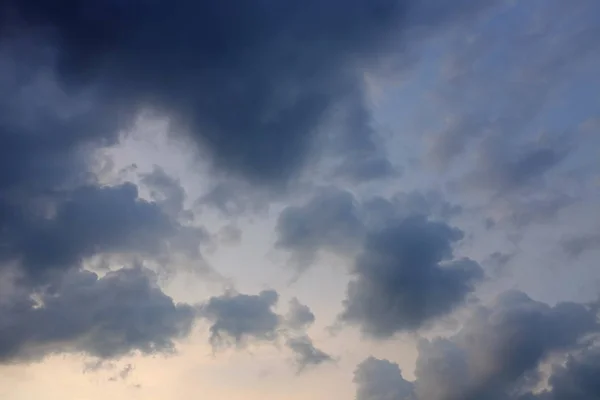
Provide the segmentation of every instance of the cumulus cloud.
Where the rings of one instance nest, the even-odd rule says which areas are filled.
[[[39,0],[7,1],[0,8],[0,273],[18,269],[17,290],[25,294],[15,304],[3,304],[2,321],[11,321],[16,308],[25,310],[20,324],[21,336],[43,347],[54,339],[26,329],[35,325],[25,318],[69,311],[67,300],[87,304],[82,294],[67,283],[81,278],[83,288],[100,291],[134,273],[116,272],[100,278],[85,272],[82,265],[90,258],[120,255],[165,261],[165,252],[180,252],[191,258],[202,259],[197,246],[208,236],[202,228],[185,225],[180,220],[186,195],[180,184],[158,168],[140,179],[149,190],[152,201],[141,200],[134,185],[127,183],[109,187],[99,185],[92,168],[96,150],[116,144],[144,110],[169,118],[169,132],[197,143],[201,158],[212,161],[217,177],[268,188],[281,188],[299,174],[311,155],[317,135],[324,135],[333,119],[339,125],[340,141],[331,146],[341,151],[340,161],[354,182],[388,175],[392,168],[378,140],[365,96],[363,72],[381,70],[390,58],[402,57],[399,46],[415,23],[430,33],[476,15],[482,7],[463,2],[449,8],[438,4],[389,0],[340,2],[236,2],[226,4],[212,1],[148,2],[134,5],[124,1],[67,0],[50,4]],[[249,336],[269,338],[281,319],[270,311],[278,296],[266,291],[259,296],[240,299],[232,295],[211,299],[201,310],[213,323],[213,341],[222,336],[231,336],[235,342]],[[164,334],[156,345],[150,337],[141,348],[128,344],[128,327],[111,320],[115,327],[124,329],[112,350],[99,339],[96,347],[86,341],[88,325],[73,320],[73,326],[43,327],[58,340],[77,339],[77,345],[65,345],[68,351],[85,351],[104,357],[117,356],[131,350],[165,349],[170,345]],[[203,199],[229,212],[228,200],[217,192]],[[41,296],[47,305],[40,308],[29,303],[30,296]],[[122,291],[140,289],[131,285],[118,286]],[[257,320],[248,319],[246,312],[256,311]],[[316,251],[305,237],[304,249]],[[234,201],[234,212],[247,206]],[[160,317],[156,329],[164,329]],[[18,340],[15,347],[25,349]]]
[[[567,362],[563,365],[555,365],[548,381],[550,389],[545,390],[538,394],[531,396],[532,400],[560,400],[564,399],[583,400],[596,399],[600,394],[600,390],[596,378],[600,372],[600,350],[596,347],[591,347],[568,357]]]
[[[359,251],[369,232],[381,229],[392,220],[400,220],[409,216],[419,215],[444,220],[460,214],[461,207],[446,201],[441,193],[434,191],[424,192],[400,192],[389,198],[374,196],[361,201],[351,192],[333,187],[319,189],[305,204],[286,207],[278,217],[276,228],[277,238],[276,247],[289,252],[292,257],[292,264],[302,270],[314,263],[320,252],[324,251],[351,257]]]
[[[79,267],[84,259],[99,254],[135,254],[158,257],[166,253],[168,242],[177,238],[177,246],[189,245],[189,251],[193,252],[208,235],[201,229],[182,226],[162,212],[158,204],[138,199],[137,186],[127,183],[112,187],[84,186],[64,194],[64,198],[59,198],[47,205],[48,210],[43,214],[23,215],[25,211],[18,205],[9,205],[12,214],[3,220],[5,230],[1,233],[4,245],[0,251],[0,257],[5,263],[16,262],[21,266],[27,277],[33,280],[45,279],[54,272]]]
[[[306,333],[307,329],[314,323],[315,317],[309,307],[301,303],[294,297],[290,302],[288,311],[285,316],[277,314],[275,310],[279,297],[278,293],[273,290],[265,290],[256,295],[250,295],[235,293],[226,293],[221,296],[211,298],[204,304],[199,307],[199,315],[211,322],[209,341],[215,350],[231,347],[241,348],[249,344],[264,342],[276,344],[284,338],[286,347],[292,351],[298,372],[302,372],[308,367],[317,366],[326,362],[332,362],[333,358],[328,354],[314,346],[312,339]]]
[[[452,259],[452,245],[463,237],[462,232],[441,222],[433,222],[419,216],[406,218],[368,235],[363,251],[358,257],[352,272],[353,277],[348,286],[344,309],[339,317],[342,322],[359,325],[364,333],[380,338],[390,337],[398,332],[417,329],[430,320],[448,313],[463,302],[469,294],[473,292],[475,284],[483,277],[483,271],[477,263],[468,259]]]
[[[0,359],[3,363],[22,361],[37,361],[50,354],[67,352],[72,353],[82,353],[103,359],[117,358],[136,352],[143,354],[170,353],[175,352],[175,341],[189,334],[196,315],[194,307],[184,304],[177,304],[157,286],[155,277],[151,271],[137,267],[120,269],[101,278],[92,272],[74,271],[65,274],[61,280],[46,288],[30,293],[17,292],[13,298],[4,298],[0,307]]]
[[[357,385],[356,396],[356,400],[414,400],[414,390],[413,383],[404,379],[398,364],[385,360],[377,359],[373,357],[369,357],[358,365],[354,372],[354,377],[353,382]]]
[[[575,398],[588,399],[587,393],[594,393],[595,388],[590,387],[585,374],[594,368],[594,351],[588,351],[587,337],[600,333],[595,307],[569,302],[559,303],[554,306],[532,300],[522,292],[511,291],[501,294],[494,304],[488,307],[482,306],[476,309],[457,334],[448,338],[422,339],[419,345],[419,354],[415,372],[414,393],[416,399],[439,400],[473,399],[523,400],[528,399],[562,399],[567,393]],[[551,361],[550,356],[571,353],[579,356],[572,356],[564,367],[555,367],[550,379],[550,388],[541,393],[537,390],[544,379],[539,370],[543,363]],[[399,385],[407,385],[397,372],[394,382]],[[368,384],[376,382],[376,377],[367,378]]]
[[[281,318],[273,309],[278,302],[279,296],[275,290],[265,290],[256,295],[250,295],[230,293],[210,298],[204,305],[200,306],[200,315],[211,322],[210,331],[210,342],[214,348],[227,347],[231,345],[242,346],[250,339],[262,341],[275,341],[278,337]]]
[[[278,240],[276,246],[291,252],[294,265],[305,268],[314,262],[320,251],[326,251],[341,255],[352,261],[352,279],[348,287],[343,311],[339,317],[340,322],[359,325],[366,334],[381,338],[391,336],[397,332],[417,329],[425,323],[450,312],[462,303],[475,288],[475,284],[483,278],[483,271],[474,260],[454,258],[452,247],[463,238],[463,232],[443,221],[460,213],[461,208],[448,202],[437,192],[398,193],[390,198],[372,197],[361,202],[349,192],[334,188],[328,188],[319,192],[303,205],[287,207],[280,215],[277,224]]]

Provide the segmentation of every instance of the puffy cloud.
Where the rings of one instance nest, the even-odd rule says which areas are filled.
[[[1,234],[4,244],[0,252],[3,263],[17,262],[31,281],[47,279],[51,274],[71,268],[78,268],[83,260],[92,256],[112,253],[145,255],[149,257],[159,257],[167,252],[166,246],[171,240],[178,239],[175,247],[187,244],[191,252],[198,249],[201,242],[209,236],[201,229],[182,226],[162,212],[157,204],[139,199],[136,185],[127,183],[112,187],[86,186],[65,193],[63,198],[52,200],[38,213],[25,214],[26,210],[11,204],[9,210],[14,213],[3,220],[5,228]],[[179,241],[187,238],[187,242]]]
[[[340,322],[360,325],[364,332],[377,337],[388,337],[400,331],[418,329],[422,324],[452,311],[474,291],[474,286],[483,276],[483,271],[476,262],[468,259],[454,259],[452,246],[463,238],[463,232],[442,221],[460,213],[462,209],[445,201],[439,193],[398,193],[390,199],[375,197],[360,202],[349,192],[333,188],[325,188],[303,205],[287,207],[280,215],[277,224],[277,247],[291,252],[296,267],[305,268],[314,262],[320,251],[328,251],[350,258],[354,264],[351,270],[353,278],[349,285],[343,311],[339,318]]]
[[[398,220],[417,215],[439,219],[447,219],[461,213],[461,207],[447,202],[438,191],[422,192],[401,192],[394,195],[389,199],[377,196],[360,201],[351,192],[333,187],[319,189],[304,205],[287,206],[279,215],[276,226],[277,238],[276,247],[291,253],[293,264],[301,269],[305,269],[313,263],[320,252],[325,251],[347,256],[353,256],[359,251],[369,232],[380,229],[393,220]]]
[[[116,358],[138,352],[143,354],[172,353],[175,349],[175,340],[186,336],[191,330],[196,312],[191,305],[177,304],[157,286],[153,272],[137,267],[120,269],[101,278],[91,272],[71,271],[49,287],[33,292],[17,292],[8,298],[3,297],[0,307],[0,362],[36,361],[50,354],[66,352],[86,354],[103,359]]]
[[[356,367],[353,381],[357,385],[356,400],[414,400],[414,390],[413,383],[404,379],[398,364],[385,360],[377,359],[373,357],[369,357]]]
[[[275,290],[265,290],[256,295],[251,295],[228,293],[221,296],[211,298],[204,304],[200,306],[200,315],[211,322],[210,331],[210,341],[214,348],[225,347],[232,345],[239,346],[245,345],[249,339],[264,341],[275,341],[279,336],[279,330],[282,319],[272,308],[278,303],[279,295]]]
[[[483,271],[477,263],[468,259],[452,259],[452,245],[463,237],[462,232],[441,222],[432,222],[421,216],[414,216],[392,223],[387,227],[368,235],[363,251],[358,257],[352,271],[353,277],[347,289],[347,298],[344,302],[344,310],[339,318],[343,322],[359,325],[364,333],[380,338],[389,337],[400,331],[418,329],[425,323],[437,317],[447,314],[464,301],[467,296],[474,291],[474,286],[483,276]]]
[[[555,365],[548,381],[550,389],[531,397],[536,400],[561,400],[565,399],[582,400],[590,400],[600,397],[600,388],[596,378],[600,372],[600,350],[596,347],[591,347],[568,357],[567,362],[563,365]]]
[[[232,346],[239,348],[243,347],[252,342],[266,342],[277,343],[281,339],[285,339],[285,345],[294,353],[294,360],[299,373],[310,367],[334,361],[330,355],[315,347],[311,338],[305,332],[314,321],[315,317],[310,308],[304,305],[294,298],[290,301],[288,313],[284,316],[277,314],[274,310],[280,297],[275,290],[265,290],[256,295],[250,295],[235,293],[227,293],[218,297],[213,297],[200,307],[199,315],[211,322],[210,331],[210,342],[215,350]]]
[[[595,307],[569,302],[559,303],[554,306],[532,300],[522,292],[512,291],[501,294],[494,304],[488,307],[478,307],[457,334],[448,338],[438,338],[431,340],[421,340],[415,374],[414,391],[417,399],[437,400],[476,399],[482,398],[504,400],[579,398],[592,399],[595,388],[587,382],[586,374],[594,368],[595,352],[590,351],[586,342],[589,337],[600,333]],[[575,358],[571,357],[564,367],[555,368],[549,381],[551,387],[540,394],[538,388],[543,382],[539,368],[553,356],[574,352]],[[404,385],[404,380],[397,374],[395,382]]]

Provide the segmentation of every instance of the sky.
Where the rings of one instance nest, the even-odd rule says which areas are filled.
[[[194,0],[4,0],[0,6],[0,399],[169,400],[204,398],[215,400],[591,400],[600,398],[600,270],[600,13],[598,0],[223,0]]]

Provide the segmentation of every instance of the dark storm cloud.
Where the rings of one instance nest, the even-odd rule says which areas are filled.
[[[373,357],[369,357],[357,366],[354,372],[354,377],[353,382],[357,385],[356,396],[356,400],[414,400],[413,387],[413,383],[404,380],[398,364],[385,360],[377,359]]]
[[[169,353],[175,350],[174,340],[185,336],[190,332],[195,316],[194,307],[176,303],[159,289],[151,272],[140,267],[112,272],[101,278],[92,272],[73,271],[64,275],[62,279],[47,289],[36,291],[33,298],[28,294],[4,300],[0,306],[0,362],[31,361],[39,360],[46,355],[65,352],[82,353],[105,359],[115,358],[137,352],[144,354]]]
[[[454,259],[452,248],[453,244],[464,237],[462,232],[443,223],[430,221],[421,216],[412,216],[393,223],[381,230],[369,234],[362,252],[356,260],[352,273],[353,277],[347,289],[347,298],[344,302],[344,310],[339,318],[343,322],[359,325],[364,333],[380,338],[389,337],[400,331],[417,329],[430,320],[448,313],[463,302],[469,294],[473,292],[475,284],[483,277],[483,271],[477,263],[469,259]]]
[[[200,315],[211,322],[210,331],[210,342],[214,348],[233,346],[244,346],[248,340],[271,341],[277,340],[279,336],[279,330],[282,319],[273,309],[277,304],[279,296],[275,290],[265,290],[256,295],[251,295],[228,293],[218,297],[213,297],[200,307]]]
[[[334,360],[330,355],[315,347],[312,341],[307,335],[298,337],[294,337],[287,339],[286,344],[293,352],[295,356],[295,361],[299,374],[307,368],[320,365],[329,362],[333,362]]]
[[[539,385],[542,378],[538,370],[541,364],[549,360],[549,356],[573,352],[593,356],[593,352],[587,352],[586,337],[600,333],[595,308],[576,303],[562,303],[552,306],[532,300],[522,292],[512,291],[502,294],[492,306],[478,308],[454,337],[421,340],[415,373],[414,392],[417,400],[475,400],[483,398],[497,400],[538,399],[533,391]],[[590,396],[596,390],[587,379],[585,373],[592,370],[595,360],[591,356],[587,365],[579,358],[573,359],[563,368],[555,369],[550,380],[551,387],[545,394],[539,394],[539,399],[579,398],[570,396],[581,394],[585,400],[593,398],[584,396],[589,390]],[[397,373],[396,382],[403,385],[405,381]],[[369,382],[376,382],[376,378],[372,377]]]
[[[408,31],[419,27],[419,39],[475,16],[484,6],[466,0],[447,6],[435,0],[420,2],[404,0],[297,1],[151,1],[145,2],[78,0],[7,0],[0,7],[0,273],[16,265],[28,278],[16,284],[24,294],[18,302],[5,304],[1,321],[23,314],[18,334],[42,349],[25,356],[64,351],[82,351],[102,357],[116,357],[134,349],[144,353],[171,349],[171,339],[179,334],[178,319],[165,314],[169,306],[157,289],[146,290],[148,304],[158,301],[158,316],[149,317],[133,303],[104,304],[114,298],[109,295],[93,302],[110,308],[110,313],[94,307],[95,319],[109,318],[100,329],[69,318],[71,307],[81,306],[74,315],[84,314],[91,301],[82,291],[87,288],[99,296],[114,285],[124,299],[142,289],[134,285],[140,274],[121,271],[100,279],[81,270],[84,259],[115,253],[162,259],[165,247],[199,258],[198,242],[206,233],[198,228],[181,225],[174,216],[184,196],[175,182],[157,171],[143,178],[156,202],[141,201],[134,186],[99,187],[93,173],[94,151],[117,143],[121,133],[129,131],[140,112],[149,109],[170,118],[172,132],[184,132],[199,142],[202,158],[211,160],[220,177],[230,174],[247,182],[280,188],[300,172],[311,152],[314,136],[322,134],[333,114],[344,116],[338,122],[347,154],[340,156],[356,181],[388,175],[389,165],[378,143],[365,100],[363,73],[377,70],[392,57],[401,57]],[[213,341],[228,335],[237,343],[247,336],[269,339],[280,318],[269,311],[277,296],[264,291],[260,296],[214,298],[201,309],[213,323]],[[28,301],[33,294],[44,297],[47,305],[39,309]],[[32,315],[46,325],[41,333],[28,318]],[[316,247],[306,238],[299,240],[309,253]],[[24,351],[24,345],[18,340],[4,344]],[[43,284],[53,284],[52,295],[45,295]],[[131,320],[111,319],[121,311]],[[139,331],[123,323],[143,323]],[[341,245],[331,232],[331,246]],[[82,281],[72,288],[69,279]],[[256,318],[247,318],[254,309]],[[61,346],[48,345],[60,340]],[[223,204],[218,195],[215,204]]]
[[[358,170],[362,176],[386,175],[388,167],[372,141],[369,112],[365,105],[362,71],[377,69],[387,57],[403,57],[401,43],[410,29],[419,28],[420,39],[473,16],[485,7],[466,0],[448,7],[437,1],[377,0],[282,2],[263,0],[250,3],[243,2],[183,1],[176,4],[165,1],[154,1],[134,5],[124,1],[63,0],[52,4],[37,0],[14,0],[4,5],[3,38],[6,43],[15,32],[43,36],[56,50],[59,72],[65,87],[76,92],[81,87],[98,87],[104,102],[118,105],[118,112],[128,116],[141,105],[154,107],[169,115],[180,129],[186,129],[208,149],[215,164],[258,182],[281,182],[294,175],[306,159],[314,135],[332,112],[349,115],[343,123],[352,144],[356,135],[362,138],[353,148],[360,153]]]
[[[5,230],[1,235],[3,244],[0,254],[3,262],[18,262],[29,277],[33,279],[48,277],[49,273],[66,270],[70,268],[78,268],[84,259],[93,255],[117,253],[122,254],[137,254],[149,257],[158,257],[167,251],[167,243],[176,238],[178,242],[175,247],[189,245],[189,252],[200,245],[206,234],[202,231],[181,226],[163,213],[158,205],[138,198],[137,186],[127,183],[118,186],[110,187],[87,186],[76,189],[48,205],[47,217],[40,210],[40,215],[23,215],[24,210],[14,207],[9,210],[17,214],[3,218]]]
[[[600,397],[600,386],[597,379],[600,369],[600,349],[597,347],[586,348],[577,354],[568,357],[565,365],[556,365],[553,369],[548,381],[548,383],[551,388],[531,397],[532,400],[592,400]]]

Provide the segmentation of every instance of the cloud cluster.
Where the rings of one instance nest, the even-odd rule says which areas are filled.
[[[199,306],[199,315],[210,322],[210,342],[214,350],[231,347],[242,348],[252,343],[263,342],[278,343],[281,339],[285,340],[286,347],[292,351],[297,369],[299,373],[310,367],[333,361],[333,357],[314,346],[312,339],[307,335],[306,330],[315,322],[315,316],[308,306],[301,303],[294,297],[290,302],[288,311],[285,316],[279,315],[275,310],[280,295],[274,290],[265,290],[256,295],[249,295],[231,292],[226,293],[220,296],[210,298],[206,303]]]
[[[102,278],[92,272],[72,271],[62,276],[60,280],[50,286],[31,293],[27,291],[17,291],[13,293],[3,293],[0,305],[0,362],[4,363],[37,361],[48,355],[59,353],[82,353],[102,359],[118,358],[136,352],[143,354],[168,353],[175,351],[175,340],[186,336],[192,328],[196,312],[192,306],[176,303],[157,286],[154,274],[147,269],[136,267],[111,272]]]
[[[480,306],[472,315],[457,334],[449,338],[421,339],[414,382],[407,383],[396,368],[381,383],[376,379],[384,379],[383,375],[357,379],[358,393],[379,390],[385,393],[387,387],[398,385],[406,389],[398,399],[454,400],[459,399],[478,399],[482,398],[504,400],[580,398],[585,400],[593,398],[598,394],[597,387],[591,387],[586,375],[597,370],[594,339],[600,332],[597,315],[597,307],[568,302],[551,306],[533,300],[522,292],[512,291],[501,294],[491,307]],[[542,366],[568,354],[566,365],[557,364],[553,367],[545,389]],[[357,376],[364,376],[362,365],[357,368]],[[385,361],[371,359],[368,363],[378,363],[387,365]],[[387,397],[371,397],[377,399]]]
[[[356,400],[410,400],[414,399],[413,393],[414,389],[412,383],[403,379],[401,370],[397,364],[386,360],[377,359],[373,357],[369,357],[358,365],[355,370],[353,382],[357,385]]]
[[[342,255],[352,260],[351,277],[343,310],[338,319],[342,323],[358,325],[364,333],[377,338],[389,337],[399,332],[417,330],[431,320],[449,313],[461,304],[475,290],[475,284],[483,278],[483,270],[474,260],[453,257],[453,246],[463,238],[463,232],[443,221],[461,212],[459,208],[445,201],[437,193],[400,193],[389,199],[377,197],[360,202],[349,192],[333,188],[327,188],[318,193],[303,206],[289,206],[280,214],[277,225],[278,239],[277,246],[291,252],[294,265],[304,268],[315,260],[319,252],[326,251]]]

